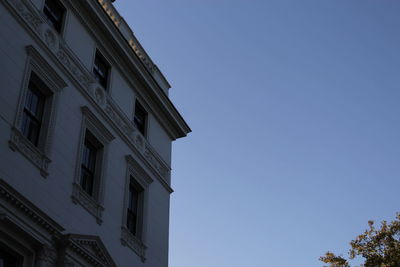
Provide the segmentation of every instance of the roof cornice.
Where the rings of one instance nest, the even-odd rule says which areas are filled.
[[[118,64],[126,64],[120,70],[128,80],[136,79],[143,87],[135,88],[138,94],[149,102],[149,106],[160,123],[168,133],[172,140],[186,136],[191,130],[187,123],[180,114],[167,95],[165,90],[160,86],[161,82],[157,75],[164,77],[142,47],[127,24],[115,9],[110,0],[99,0],[95,1],[89,0],[83,1],[70,1],[73,6],[78,2],[90,11],[91,18],[95,23],[101,34],[95,34],[96,38],[105,39],[102,45],[106,45],[107,41],[112,43],[110,51]],[[92,27],[88,27],[92,32],[97,31]],[[112,38],[107,38],[107,36],[112,36]],[[87,23],[86,19],[82,19]]]

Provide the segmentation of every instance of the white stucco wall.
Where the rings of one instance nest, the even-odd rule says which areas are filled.
[[[148,124],[148,139],[150,143],[156,150],[165,162],[167,162],[170,166],[171,164],[171,151],[172,141],[160,124],[152,114],[150,114]]]
[[[0,70],[0,147],[0,177],[5,180],[33,203],[66,229],[65,233],[74,233],[100,236],[106,247],[118,266],[140,266],[163,267],[168,265],[169,198],[169,193],[150,170],[142,164],[154,181],[149,187],[148,192],[146,236],[147,256],[145,265],[131,249],[121,245],[120,241],[126,173],[127,165],[124,156],[134,153],[119,136],[119,135],[73,84],[60,66],[56,64],[46,51],[45,47],[39,44],[15,18],[4,5],[0,3]],[[8,145],[12,126],[16,115],[18,99],[20,94],[27,57],[25,49],[26,45],[33,45],[68,85],[59,94],[53,139],[50,155],[49,175],[46,179],[42,177],[37,167],[19,152],[13,152]],[[73,204],[71,200],[72,188],[76,167],[82,119],[81,106],[88,106],[116,138],[108,145],[108,159],[105,170],[105,184],[103,224],[97,224],[95,218],[81,206]],[[70,11],[64,34],[67,44],[87,69],[91,69],[96,44],[76,17]],[[114,69],[111,94],[115,101],[128,118],[133,119],[134,91],[118,71]],[[171,161],[171,140],[152,114],[149,115],[148,141],[168,165]],[[34,0],[39,6],[42,1]]]
[[[96,48],[96,44],[80,21],[72,11],[68,9],[65,19],[65,23],[64,27],[63,36],[68,45],[73,52],[82,63],[88,70],[92,70]]]
[[[31,0],[31,2],[37,7],[35,8],[41,9],[45,0]]]
[[[128,83],[116,68],[112,68],[112,82],[110,88],[110,92],[112,97],[121,109],[126,116],[131,120],[133,120],[134,105],[135,97],[134,91],[132,87],[130,87]]]

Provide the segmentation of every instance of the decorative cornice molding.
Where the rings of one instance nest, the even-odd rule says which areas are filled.
[[[129,173],[135,177],[135,179],[141,181],[141,184],[145,187],[146,187],[153,182],[153,180],[147,173],[134,158],[130,155],[126,155],[125,157],[128,165],[128,169]]]
[[[49,87],[53,89],[57,92],[62,91],[60,90],[68,85],[66,83],[59,75],[49,64],[43,57],[35,47],[31,45],[29,45],[25,47],[28,56],[34,60],[29,63],[36,65],[35,71],[40,71],[41,73],[40,78],[45,79],[45,83],[49,84],[50,86]],[[51,77],[50,79],[46,77]]]
[[[36,147],[28,140],[22,134],[16,127],[12,127],[11,132],[11,137],[8,143],[10,148],[14,151],[18,151],[29,160],[40,170],[40,173],[45,179],[48,175],[48,167],[51,161],[43,152]]]
[[[83,235],[73,234],[67,234],[69,235],[64,235],[63,239],[63,243],[69,248],[74,251],[87,261],[91,266],[110,267],[116,267],[116,265],[100,238],[96,236]]]
[[[95,137],[99,138],[101,142],[106,144],[111,142],[111,141],[116,138],[114,136],[104,125],[96,116],[87,106],[82,106],[81,109],[84,116],[85,116],[86,122],[91,124],[98,130],[97,132],[97,136]]]
[[[19,17],[22,20],[24,27],[30,30],[33,35],[40,40],[51,56],[55,57],[56,61],[67,73],[76,86],[83,94],[110,123],[117,131],[132,150],[139,154],[161,183],[169,192],[173,192],[170,186],[170,167],[165,163],[148,142],[143,137],[137,136],[141,134],[135,129],[133,124],[119,108],[112,98],[96,83],[91,73],[86,69],[69,48],[63,39],[54,33],[47,23],[29,1],[25,0],[5,0],[8,5]]]
[[[117,27],[119,27],[121,23],[122,18],[123,19],[115,9],[111,2],[107,0],[98,0],[99,4],[103,7],[104,11],[108,14],[110,18],[114,23]]]
[[[56,57],[61,64],[64,69],[65,69],[72,79],[77,85],[77,87],[85,88],[87,90],[95,81],[91,74],[79,63],[79,61],[72,56],[74,54],[69,49],[63,41],[62,44],[58,51],[55,54]]]
[[[42,247],[38,247],[36,257],[36,266],[57,266],[57,262],[65,264],[62,266],[88,266],[111,267],[116,267],[116,265],[100,238],[95,236],[73,234],[61,235],[65,229],[57,223],[12,187],[4,180],[0,177],[0,206],[6,209],[0,211],[0,219],[14,223],[14,215],[19,212],[28,218],[27,225],[29,225],[28,233],[33,234],[31,227],[35,225],[49,234],[50,238],[46,238],[41,241],[45,242]],[[81,264],[76,264],[68,259],[65,249],[69,249],[81,256],[85,263]],[[18,214],[18,221],[23,218]],[[57,247],[59,251],[55,248]]]
[[[58,238],[61,236],[61,232],[65,229],[57,223],[23,196],[8,184],[7,182],[0,178],[0,198],[6,201],[18,210],[24,214],[32,221],[52,235],[53,237]]]
[[[116,103],[110,98],[112,97],[107,96],[106,100],[104,106],[103,104],[104,111],[108,116],[109,120],[117,127],[117,130],[119,130],[123,136],[130,137],[135,130],[135,128],[133,124],[120,109]],[[101,105],[101,101],[99,101],[100,103]],[[102,88],[99,89],[103,90]]]
[[[171,87],[166,78],[165,77],[154,63],[141,45],[137,39],[129,26],[123,18],[115,8],[110,0],[97,0],[109,17],[113,22],[127,42],[133,51],[141,61],[146,68],[160,87],[164,90],[165,93],[168,93],[168,89]]]
[[[113,5],[110,0],[98,0],[98,2],[115,26],[128,45],[128,48],[133,51],[153,79],[145,79],[149,89],[152,93],[148,97],[152,99],[156,105],[153,107],[153,111],[160,119],[159,121],[166,130],[173,140],[187,135],[191,130],[185,121],[179,113],[171,101],[168,96],[168,89],[171,87],[168,82],[158,68],[152,61],[139,42],[130,27],[120,15]]]
[[[168,184],[170,184],[170,173],[171,169],[166,167],[166,165],[159,156],[154,150],[153,148],[146,143],[144,153],[144,157],[148,160],[146,161],[150,162],[155,169],[161,176],[166,178],[167,185]]]

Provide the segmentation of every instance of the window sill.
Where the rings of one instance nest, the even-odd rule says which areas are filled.
[[[11,138],[8,143],[12,151],[17,151],[17,150],[29,160],[40,170],[40,173],[45,179],[48,175],[48,167],[51,161],[42,151],[35,146],[24,136],[22,134],[16,127],[12,127],[11,132]]]
[[[78,183],[73,183],[73,187],[72,200],[75,204],[79,204],[84,208],[92,215],[96,218],[96,222],[99,224],[103,223],[102,222],[102,213],[104,209],[100,203],[91,196],[86,193],[81,187]]]
[[[131,249],[141,258],[142,262],[146,261],[145,260],[145,252],[147,248],[143,243],[141,240],[140,240],[135,236],[124,226],[122,226],[121,229],[121,244],[130,248]]]

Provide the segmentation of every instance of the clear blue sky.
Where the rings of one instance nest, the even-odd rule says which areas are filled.
[[[380,220],[393,218],[400,207],[400,0],[178,0],[117,0],[116,5],[148,52],[172,84],[170,96],[193,130],[189,137],[174,142],[173,157],[173,192],[171,206],[170,267],[306,267],[323,266],[317,259],[328,249],[346,255],[349,241],[366,228],[368,219]]]

